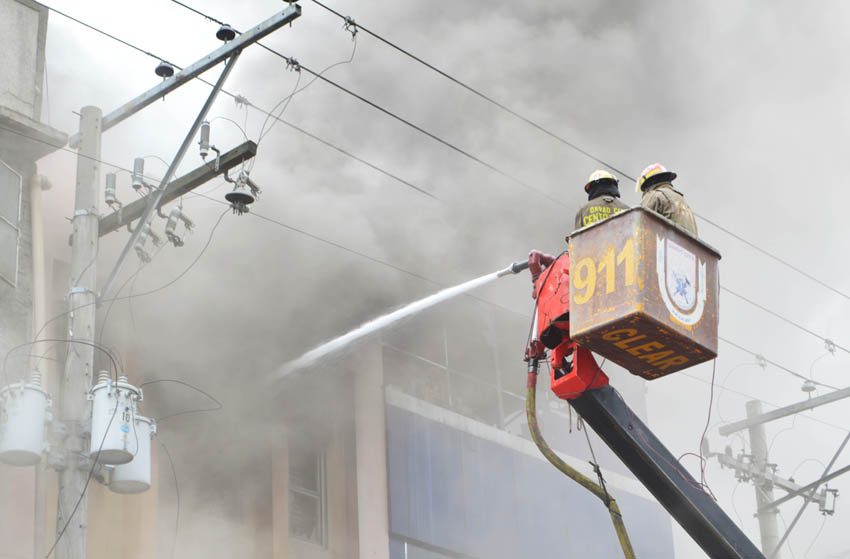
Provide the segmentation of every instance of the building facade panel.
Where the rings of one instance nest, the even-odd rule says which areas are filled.
[[[614,557],[621,553],[607,512],[599,500],[539,458],[456,429],[399,407],[387,405],[388,473],[390,480],[390,531],[395,541],[391,546],[391,557],[462,557],[496,559],[534,556],[538,559],[573,557]],[[668,559],[674,558],[670,518],[652,499],[619,488],[609,480],[609,487],[621,506],[638,556]]]

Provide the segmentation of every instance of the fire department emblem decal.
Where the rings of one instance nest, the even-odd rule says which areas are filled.
[[[696,324],[702,317],[706,299],[706,263],[700,262],[694,254],[671,240],[657,236],[657,242],[656,267],[660,293],[664,302],[674,319],[683,324],[689,326]]]

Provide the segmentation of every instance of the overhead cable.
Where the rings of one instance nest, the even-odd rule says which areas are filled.
[[[533,127],[539,131],[564,144],[578,152],[623,176],[629,178],[627,174],[606,161],[600,159],[586,151],[576,144],[551,131],[477,89],[431,64],[395,43],[364,26],[358,22],[356,25],[358,29],[365,32],[374,38],[407,56],[458,85],[495,106]],[[345,21],[352,20],[347,16],[345,16],[321,2],[317,0],[310,0],[327,10]]]
[[[585,150],[575,143],[568,140],[537,123],[513,109],[428,62],[404,48],[357,22],[357,28],[408,57],[520,120],[601,165],[620,175],[631,182],[635,182],[636,178],[605,160]],[[760,247],[751,241],[699,213],[694,212],[697,217],[708,224],[768,257],[847,300],[850,301],[850,294],[836,288],[786,260]],[[331,8],[318,0],[310,0],[347,22],[350,18]]]
[[[720,286],[722,290],[732,295],[785,322],[808,334],[821,340],[826,344],[827,348],[832,348],[839,349],[844,352],[850,354],[850,350],[831,339],[819,334],[804,326],[786,317],[781,315],[770,309],[724,286]]]
[[[398,182],[429,197],[436,199],[434,195],[422,188],[388,171],[377,165],[357,156],[342,148],[299,126],[295,125],[252,103],[248,102],[247,105],[300,133],[305,135],[342,154],[349,157]],[[171,63],[166,59],[130,43],[81,20],[49,6],[45,6],[49,9],[64,17],[100,34],[116,41],[138,52],[157,60],[161,60],[173,65],[177,70],[182,70],[181,66]],[[222,93],[234,99],[243,102],[248,100],[243,97],[223,89]],[[42,142],[61,150],[76,154],[76,151],[63,146],[55,145],[49,142]],[[214,84],[196,75],[195,79],[210,86]],[[132,173],[132,171],[116,165],[115,168]],[[183,3],[171,0],[188,9],[193,9]],[[17,133],[15,130],[5,129],[11,132]],[[203,16],[202,13],[192,10]],[[207,17],[212,21],[218,21]]]
[[[436,281],[418,273],[406,269],[335,242],[277,220],[252,211],[248,214],[277,225],[302,235],[351,253],[380,265],[391,268],[405,274],[427,282],[439,287],[445,287],[445,284]],[[782,370],[800,379],[809,381],[836,391],[836,387],[814,380],[774,361],[769,360],[759,354],[723,337],[719,337],[720,340],[756,357],[760,358]],[[154,293],[169,286],[181,278],[194,264],[194,262],[176,278],[165,285],[150,291],[130,296],[116,297],[115,300],[138,297]],[[490,301],[468,294],[469,297],[513,314],[524,316],[524,314]],[[192,193],[196,197],[200,197],[221,204],[230,205],[226,202],[216,199],[200,193]],[[212,235],[195,261],[200,257],[209,245]],[[118,168],[119,167],[107,162],[97,160],[101,163]],[[62,314],[50,320],[56,320]],[[224,215],[224,213],[219,218],[219,223]]]
[[[732,346],[759,359],[763,359],[765,363],[768,363],[798,378],[832,390],[840,390],[837,387],[814,380],[811,378],[796,372],[789,368],[767,358],[762,355],[721,336],[717,336],[719,340]]]
[[[440,283],[415,273],[409,271],[367,255],[322,238],[270,218],[251,212],[250,214],[274,223],[286,228],[339,248],[353,253],[377,263],[393,268],[404,273],[421,279],[438,286],[442,285]],[[367,103],[379,110],[407,124],[406,120],[360,96],[352,91],[313,71],[305,67],[293,58],[288,57],[261,43],[256,44],[285,60],[289,64],[296,64],[301,68],[315,76],[333,85]],[[108,33],[102,31],[77,19],[57,11],[61,15],[68,17],[73,20],[110,38],[114,38],[123,44],[130,46],[136,50],[154,58],[163,59],[143,49],[131,45],[125,41],[119,39]],[[421,132],[461,153],[486,166],[490,165],[463,150],[436,136],[431,134],[423,129]],[[210,21],[220,21],[198,10],[192,8],[181,2],[174,0],[171,1],[183,7],[191,10],[195,13],[204,17]],[[806,380],[812,380],[807,377],[796,372],[773,361],[766,361],[799,378]],[[565,204],[528,185],[516,179],[513,179],[517,182],[534,190],[543,196],[549,198],[559,205],[564,206]],[[719,338],[723,341],[755,356],[761,357],[761,355],[746,349],[741,346],[723,338]],[[486,303],[503,309],[516,314],[521,314],[513,310],[485,300],[480,299],[474,296],[469,296]],[[594,160],[619,173],[628,178],[632,178],[615,168],[610,166],[602,160],[594,158]],[[244,98],[223,90],[221,91],[235,99],[245,100]],[[811,381],[822,386],[835,390],[838,388],[816,381]],[[303,132],[303,130],[291,124],[284,120],[279,121],[295,129]],[[513,178],[495,167],[491,169],[509,178]],[[347,152],[335,147],[339,152],[349,155]],[[431,195],[414,186],[412,187],[429,195]],[[200,78],[196,78],[205,83],[210,83]],[[377,167],[367,163],[371,167],[377,170]],[[214,199],[207,198],[220,203],[225,203]],[[260,110],[268,115],[271,112]],[[381,171],[389,176],[396,178],[388,173]],[[409,186],[413,186],[409,183],[401,181]],[[248,105],[259,109],[254,104]],[[272,113],[272,118],[278,119]],[[314,138],[316,137],[311,134],[307,134]],[[326,143],[321,139],[322,143]],[[729,234],[734,235],[730,231]],[[204,197],[206,196],[198,195]]]
[[[532,191],[558,205],[565,206],[565,204],[542,190],[516,177],[493,164],[481,158],[403,117],[344,86],[306,66],[295,58],[286,55],[258,41],[256,44],[267,51],[284,60],[288,65],[305,71],[328,84],[353,97],[439,143],[516,184]],[[196,9],[188,8],[211,21],[218,21]],[[172,0],[182,7],[187,8],[186,4]]]

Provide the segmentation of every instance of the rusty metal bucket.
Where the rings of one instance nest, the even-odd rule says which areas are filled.
[[[624,367],[632,373],[647,379],[655,379],[712,359],[717,356],[718,306],[718,262],[721,256],[716,250],[655,213],[638,207],[617,214],[601,222],[574,232],[570,237],[570,336],[581,345]]]

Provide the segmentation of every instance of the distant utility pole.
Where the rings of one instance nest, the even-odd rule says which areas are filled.
[[[749,434],[753,465],[761,474],[754,482],[756,501],[760,512],[756,514],[759,524],[762,549],[765,556],[779,558],[779,551],[777,547],[779,540],[778,509],[774,507],[764,509],[764,506],[774,501],[773,484],[771,478],[765,474],[771,466],[768,459],[768,449],[764,425],[760,423],[749,426]],[[751,419],[762,414],[762,403],[758,400],[746,402],[746,409],[747,417]]]
[[[77,172],[70,275],[68,339],[86,343],[70,343],[64,369],[60,413],[63,421],[61,457],[56,461],[59,471],[56,559],[85,559],[88,502],[85,489],[94,466],[89,451],[97,448],[98,441],[88,443],[92,408],[86,396],[93,385],[95,357],[94,343],[96,310],[118,273],[122,262],[155,213],[165,204],[251,158],[256,154],[257,145],[249,141],[217,158],[215,165],[205,165],[172,182],[174,174],[243,49],[298,18],[302,12],[300,6],[292,4],[282,11],[225,44],[193,64],[104,117],[98,107],[84,107],[81,111],[79,133],[71,138],[70,145],[78,148]],[[159,186],[152,189],[146,197],[104,218],[99,217],[101,133],[221,62],[225,62],[225,67],[177,152]],[[133,219],[140,219],[100,292],[97,288],[96,277],[99,237],[130,223]]]
[[[811,502],[817,502],[822,514],[830,515],[834,514],[834,500],[838,492],[827,488],[818,491],[819,486],[850,470],[850,465],[830,473],[830,469],[847,442],[846,438],[820,479],[803,486],[776,475],[776,464],[770,464],[764,424],[849,397],[850,387],[764,413],[761,402],[757,400],[746,402],[747,418],[718,428],[721,435],[728,436],[745,429],[749,432],[751,454],[734,457],[728,447],[726,453],[710,453],[710,456],[717,457],[721,465],[735,470],[738,480],[753,482],[756,492],[757,511],[755,515],[759,521],[762,549],[767,558],[780,559],[780,549],[805,508]],[[803,506],[781,538],[777,523],[778,506],[798,496],[803,498]],[[773,491],[777,486],[788,494],[776,500]]]

